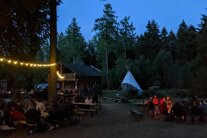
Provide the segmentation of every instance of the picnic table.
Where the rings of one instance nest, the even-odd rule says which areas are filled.
[[[77,111],[82,112],[90,112],[91,113],[91,117],[93,117],[93,113],[96,112],[97,112],[97,107],[96,109],[97,105],[96,103],[81,103],[77,102],[79,103],[75,102],[72,104],[74,104]]]

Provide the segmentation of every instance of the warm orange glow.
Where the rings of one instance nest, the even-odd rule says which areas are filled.
[[[57,75],[60,79],[64,79],[65,77],[66,76],[62,76],[59,72],[60,71],[55,72],[57,73]]]

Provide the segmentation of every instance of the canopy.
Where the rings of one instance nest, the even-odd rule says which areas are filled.
[[[142,91],[143,92],[136,80],[134,78],[130,71],[128,71],[123,80],[121,84],[122,86],[126,86],[127,88],[127,85],[133,86],[136,90],[137,88],[139,95]]]

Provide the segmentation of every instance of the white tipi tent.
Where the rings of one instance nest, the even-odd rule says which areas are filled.
[[[128,88],[128,84],[129,85],[138,90],[138,94],[141,94],[143,92],[136,80],[134,78],[130,71],[128,71],[123,80],[121,84],[122,88],[126,87],[125,88],[125,90],[127,86]]]

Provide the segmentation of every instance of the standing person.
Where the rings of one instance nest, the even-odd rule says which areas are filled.
[[[156,107],[157,105],[158,107],[159,101],[156,95],[154,95],[153,99],[153,103]]]
[[[2,125],[4,121],[4,117],[5,113],[6,104],[3,99],[3,98],[0,97],[0,125]]]
[[[158,107],[159,110],[161,114],[166,115],[168,114],[168,112],[165,98],[161,98],[163,99],[160,99],[160,103]]]
[[[167,96],[166,99],[167,111],[169,114],[170,114],[172,106],[172,102],[169,96]]]
[[[199,108],[198,101],[194,100],[196,101],[193,101],[193,106],[191,108],[191,122],[194,123],[195,123],[195,117],[198,116],[200,111],[199,112]]]
[[[154,113],[155,107],[153,103],[153,99],[154,98],[150,97],[149,101],[148,105],[149,103],[149,111],[150,117],[154,117]]]
[[[159,112],[158,106],[159,104],[159,100],[155,94],[153,98],[153,103],[155,108],[154,113],[155,118],[156,116]]]

